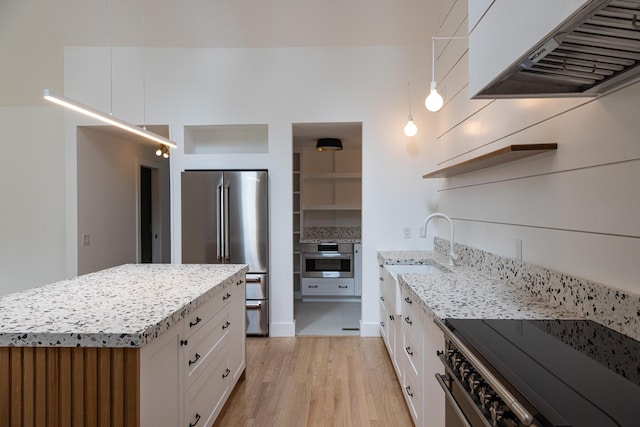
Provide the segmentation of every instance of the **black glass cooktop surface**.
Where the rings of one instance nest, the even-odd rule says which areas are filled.
[[[640,426],[640,343],[599,324],[586,320],[497,320],[446,319],[446,324],[498,377],[504,379],[511,391],[527,400],[529,408],[542,423],[548,426],[592,426],[596,427],[619,426]]]

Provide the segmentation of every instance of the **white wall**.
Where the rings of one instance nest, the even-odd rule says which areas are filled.
[[[636,217],[640,207],[640,194],[636,188],[640,178],[640,138],[640,123],[637,119],[637,106],[640,99],[640,83],[596,99],[587,98],[575,99],[468,100],[466,88],[469,74],[467,52],[458,60],[460,52],[451,48],[439,58],[438,67],[445,76],[443,82],[450,95],[445,106],[438,115],[438,166],[449,166],[510,144],[558,142],[557,152],[438,181],[440,208],[454,218],[457,241],[508,257],[516,257],[516,239],[522,240],[522,257],[526,261],[640,294],[638,254],[640,250],[640,223]],[[466,27],[466,1],[452,2],[457,12],[450,14],[444,27],[456,28],[462,23]],[[479,57],[487,52],[475,52]]]
[[[165,218],[166,223],[159,234],[161,242],[166,239],[166,246],[170,244],[169,191],[169,161],[155,156],[155,145],[137,143],[84,127],[78,128],[77,139],[77,194],[78,236],[81,242],[83,234],[89,234],[89,246],[78,245],[78,274],[84,274],[127,263],[138,263],[139,233],[140,166],[145,166],[159,169],[160,187],[166,187],[164,205],[161,209],[161,217]]]

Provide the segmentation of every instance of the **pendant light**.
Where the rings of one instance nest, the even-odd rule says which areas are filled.
[[[411,112],[411,108],[410,87],[410,83],[407,83],[408,91],[408,102],[409,108],[408,121],[404,128],[404,132],[406,136],[411,137],[415,136],[417,132],[417,127],[414,122],[413,119]]]
[[[338,151],[343,150],[343,146],[341,140],[337,138],[321,138],[317,140],[316,149],[318,151]]]
[[[162,136],[147,130],[146,128],[135,125],[121,119],[117,118],[112,115],[113,96],[113,71],[112,48],[112,22],[111,1],[109,1],[109,43],[110,81],[110,112],[106,113],[81,103],[68,97],[62,95],[58,95],[47,89],[44,90],[44,99],[64,107],[100,121],[109,125],[115,126],[126,131],[137,135],[171,148],[177,148],[176,143]]]
[[[436,112],[440,110],[444,104],[444,100],[442,96],[437,89],[437,83],[435,77],[435,52],[436,40],[446,40],[465,39],[468,37],[432,37],[432,80],[430,84],[430,92],[425,101],[425,106],[429,111]]]

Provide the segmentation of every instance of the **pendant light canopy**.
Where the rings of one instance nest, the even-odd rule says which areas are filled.
[[[337,138],[321,138],[317,140],[316,149],[318,151],[338,151],[343,150],[343,145],[341,140]]]

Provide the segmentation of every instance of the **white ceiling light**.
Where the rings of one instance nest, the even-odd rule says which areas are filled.
[[[96,109],[83,104],[72,99],[61,95],[57,95],[48,89],[44,89],[44,99],[72,110],[127,131],[150,140],[176,149],[177,145],[172,141],[164,137],[132,124]]]
[[[444,40],[465,39],[468,37],[432,37],[432,80],[430,84],[430,92],[425,101],[425,105],[428,110],[433,112],[437,112],[442,108],[444,101],[442,95],[438,92],[437,87],[437,83],[435,77],[435,50],[436,40]]]
[[[417,127],[414,122],[413,119],[411,112],[410,86],[409,82],[408,84],[407,82],[408,92],[408,102],[409,108],[408,121],[404,128],[404,132],[406,136],[411,137],[415,136],[417,132]]]

